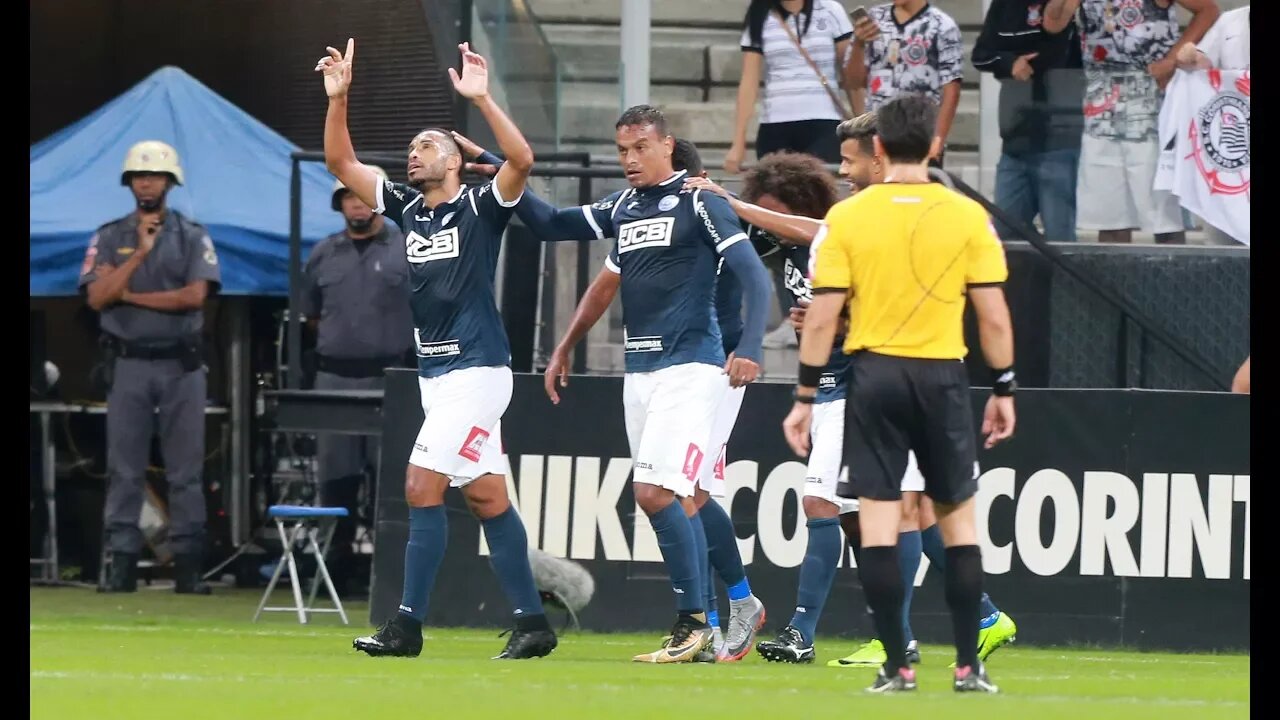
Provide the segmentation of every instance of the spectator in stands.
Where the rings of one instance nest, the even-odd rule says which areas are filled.
[[[1038,214],[1048,241],[1075,241],[1076,237],[1076,186],[1083,122],[1083,80],[1079,34],[1073,23],[1065,32],[1050,34],[1043,29],[1043,0],[993,0],[971,57],[977,70],[991,73],[1001,81],[999,112],[1002,152],[997,168],[994,203],[1014,218],[1031,226]],[[1002,239],[1021,239],[1012,229],[997,221],[997,228]]]
[[[1222,14],[1199,43],[1185,43],[1178,50],[1176,58],[1178,68],[1189,71],[1216,69],[1225,70],[1246,70],[1250,68],[1250,7],[1246,6]],[[1211,244],[1233,246],[1239,243],[1228,234],[1206,222],[1204,228],[1207,241]],[[1246,366],[1244,370],[1246,381],[1246,393],[1248,371]]]
[[[747,131],[763,76],[763,95],[755,147],[757,159],[780,149],[806,153],[832,164],[840,162],[839,144],[835,131],[839,122],[853,116],[842,99],[840,86],[852,107],[858,106],[849,83],[841,81],[853,31],[852,23],[838,0],[751,0],[745,18],[741,42],[742,62],[733,139],[723,166],[730,173],[739,173],[745,153]],[[795,347],[795,334],[786,319],[792,302],[782,274],[781,254],[764,260],[773,276],[782,322],[764,338],[764,348]]]
[[[1176,59],[1179,68],[1187,71],[1212,69],[1237,70],[1250,69],[1250,6],[1240,8],[1223,13],[1198,43],[1186,43],[1179,47]]]
[[[733,140],[724,162],[725,171],[739,173],[745,154],[747,128],[755,107],[763,75],[763,95],[756,144],[756,158],[781,150],[809,153],[829,163],[839,163],[840,155],[835,129],[841,120],[851,116],[840,95],[842,60],[847,57],[853,28],[841,4],[836,0],[751,0],[745,19],[741,43],[742,63]],[[855,101],[848,84],[843,86],[851,106]]]
[[[923,94],[940,105],[929,155],[931,165],[941,166],[947,138],[958,107],[963,66],[963,46],[959,27],[950,16],[923,0],[894,0],[888,3],[871,8],[868,15],[855,23],[852,55],[848,64],[847,77],[851,87],[867,88],[866,111],[874,111],[900,94]]]
[[[1220,14],[1215,0],[1047,0],[1043,27],[1050,33],[1064,32],[1078,12],[1082,28],[1086,87],[1084,109],[1085,123],[1077,185],[1078,227],[1099,231],[1100,242],[1131,242],[1134,227],[1154,234],[1157,243],[1185,243],[1183,216],[1176,198],[1171,193],[1152,189],[1160,149],[1157,134],[1162,91],[1174,74],[1177,50],[1182,44],[1198,42]],[[1193,14],[1186,31],[1180,34],[1174,2]]]

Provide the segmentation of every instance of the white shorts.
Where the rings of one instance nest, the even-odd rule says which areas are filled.
[[[1168,191],[1153,189],[1160,151],[1158,141],[1132,142],[1093,137],[1086,133],[1082,137],[1081,155],[1079,164],[1076,203],[1078,228],[1092,230],[1118,230],[1133,228],[1153,234],[1179,232],[1185,229],[1181,210],[1177,198]]]
[[[409,464],[449,476],[451,487],[463,487],[479,477],[489,474],[505,475],[509,468],[501,437],[500,419],[510,403],[513,389],[513,376],[509,367],[475,367],[452,371],[435,378],[419,378],[421,400],[425,418],[410,455]]]
[[[840,399],[814,405],[811,426],[811,449],[806,473],[804,495],[825,500],[838,506],[840,514],[859,511],[858,499],[839,497],[835,492],[844,470],[843,446],[846,400]],[[914,452],[908,451],[908,467],[902,479],[900,490],[922,492],[924,488],[924,479],[919,470]]]
[[[706,491],[713,497],[722,498],[726,495],[725,471],[727,443],[730,438],[743,402],[746,386],[736,388],[728,388],[719,404],[711,430],[708,446],[715,458],[715,462],[704,462],[698,476],[698,488]]]
[[[721,367],[700,363],[686,363],[644,373],[627,373],[624,379],[624,401],[625,423],[634,466],[633,481],[662,487],[674,491],[678,497],[691,497],[703,463],[715,462],[706,457],[713,423],[728,385],[728,378]]]

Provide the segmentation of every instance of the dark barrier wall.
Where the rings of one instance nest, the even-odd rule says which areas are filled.
[[[1005,289],[1014,325],[1020,382],[1024,387],[1083,388],[1112,388],[1135,387],[1181,390],[1224,390],[1250,349],[1250,254],[1245,247],[1127,246],[1090,243],[1055,245],[1074,266],[1122,295],[1166,331],[1201,355],[1224,385],[1219,388],[1158,341],[1149,336],[1091,289],[1080,283],[1027,243],[1013,242],[1004,244],[1011,274]],[[970,352],[970,376],[976,386],[988,383],[990,378],[982,360],[971,310],[966,316],[966,337]]]
[[[1249,648],[1249,399],[1226,394],[1147,391],[1045,390],[1019,393],[1019,430],[1013,442],[980,456],[983,473],[978,507],[988,592],[1019,624],[1019,642],[1034,644],[1088,643],[1174,649]],[[596,596],[580,617],[588,629],[662,631],[672,622],[674,603],[652,530],[634,507],[621,403],[622,378],[575,377],[556,408],[544,398],[540,376],[519,375],[503,432],[513,471],[513,492],[534,546],[581,562],[596,578]],[[788,385],[762,384],[749,388],[729,449],[728,482],[734,520],[754,592],[767,604],[776,625],[791,614],[807,530],[797,515],[797,489],[803,486],[804,466],[785,446],[779,426],[790,405]],[[414,373],[394,370],[389,377],[384,408],[384,482],[380,482],[371,620],[375,625],[394,613],[400,598],[407,516],[400,478],[422,418]],[[450,492],[450,547],[431,599],[430,624],[507,626],[509,610],[484,559],[478,523],[467,514],[459,494]],[[866,637],[871,633],[857,577],[845,555],[819,631]],[[912,620],[917,635],[926,642],[950,642],[940,573],[928,572],[918,590]],[[973,392],[975,415],[980,413],[987,394]]]

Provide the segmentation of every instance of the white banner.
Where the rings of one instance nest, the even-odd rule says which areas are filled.
[[[1250,72],[1246,70],[1179,71],[1167,88],[1160,114],[1160,142],[1163,149],[1154,184],[1155,189],[1172,191],[1183,207],[1243,244],[1250,245]]]

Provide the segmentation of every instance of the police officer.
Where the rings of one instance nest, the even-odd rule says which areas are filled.
[[[402,232],[354,195],[340,181],[335,184],[330,206],[344,217],[346,227],[316,245],[304,268],[303,311],[309,324],[316,332],[316,390],[359,390],[382,389],[385,367],[405,366],[413,347],[413,329],[405,245]],[[318,435],[317,440],[321,504],[348,508],[350,515],[337,521],[329,565],[340,589],[352,576],[352,543],[354,539],[359,490],[367,468],[377,471],[378,441],[365,435]],[[370,168],[385,179],[385,170]]]
[[[139,523],[152,438],[157,429],[169,488],[169,538],[175,554],[176,593],[209,594],[210,588],[199,580],[205,537],[206,505],[201,481],[204,458],[206,383],[201,344],[204,299],[220,285],[218,258],[205,228],[165,206],[167,190],[184,182],[177,152],[165,143],[153,140],[136,143],[126,155],[121,180],[135,195],[136,211],[99,228],[89,243],[78,283],[92,309],[99,312],[109,389],[107,398],[108,474],[105,520],[112,570],[104,590],[111,592],[136,591],[136,566],[143,544]]]

